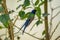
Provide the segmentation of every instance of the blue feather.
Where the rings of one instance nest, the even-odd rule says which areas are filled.
[[[24,27],[23,32],[21,33],[25,33],[24,32],[27,27],[28,25],[29,27],[29,24],[33,21],[34,17],[31,18],[26,20],[26,21],[23,26],[22,26],[20,30]],[[30,13],[35,14],[36,10],[32,10],[32,12]]]

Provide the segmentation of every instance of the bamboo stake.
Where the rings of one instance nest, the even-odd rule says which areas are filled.
[[[46,39],[47,40],[49,40],[49,36],[48,29],[48,16],[45,16],[44,19],[45,27]],[[47,3],[48,5],[47,0],[45,0],[44,7],[44,13],[48,14],[46,13],[48,13],[48,7]]]
[[[8,31],[10,39],[10,40],[14,40],[14,38],[13,27],[11,23],[11,21],[8,27]],[[6,0],[2,0],[2,5],[4,9],[4,13],[7,14],[8,14],[7,5],[6,4]]]

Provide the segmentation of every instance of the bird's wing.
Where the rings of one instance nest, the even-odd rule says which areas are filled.
[[[24,33],[26,28],[28,27],[26,26],[29,26],[32,21],[33,21],[34,17],[30,19],[29,20],[28,25],[25,26],[23,30],[22,35]]]

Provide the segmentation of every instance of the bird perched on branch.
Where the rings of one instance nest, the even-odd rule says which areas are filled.
[[[36,12],[35,8],[34,10],[32,10],[30,14],[32,15],[29,15],[29,16],[24,24],[20,29],[20,30],[24,27],[22,34],[26,31],[25,30],[30,24],[33,20],[36,13]]]

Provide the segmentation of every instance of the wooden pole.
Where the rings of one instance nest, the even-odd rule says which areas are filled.
[[[48,29],[48,16],[45,16],[44,19],[45,27],[46,39],[47,40],[49,40],[49,36]],[[44,13],[48,14],[48,5],[46,4],[48,4],[47,1],[48,0],[45,0],[44,7]]]
[[[10,39],[10,40],[14,40],[14,37],[13,26],[10,21],[8,28],[8,31]],[[8,8],[7,10],[6,0],[2,0],[2,6],[4,9],[4,13],[7,14],[8,14]]]

